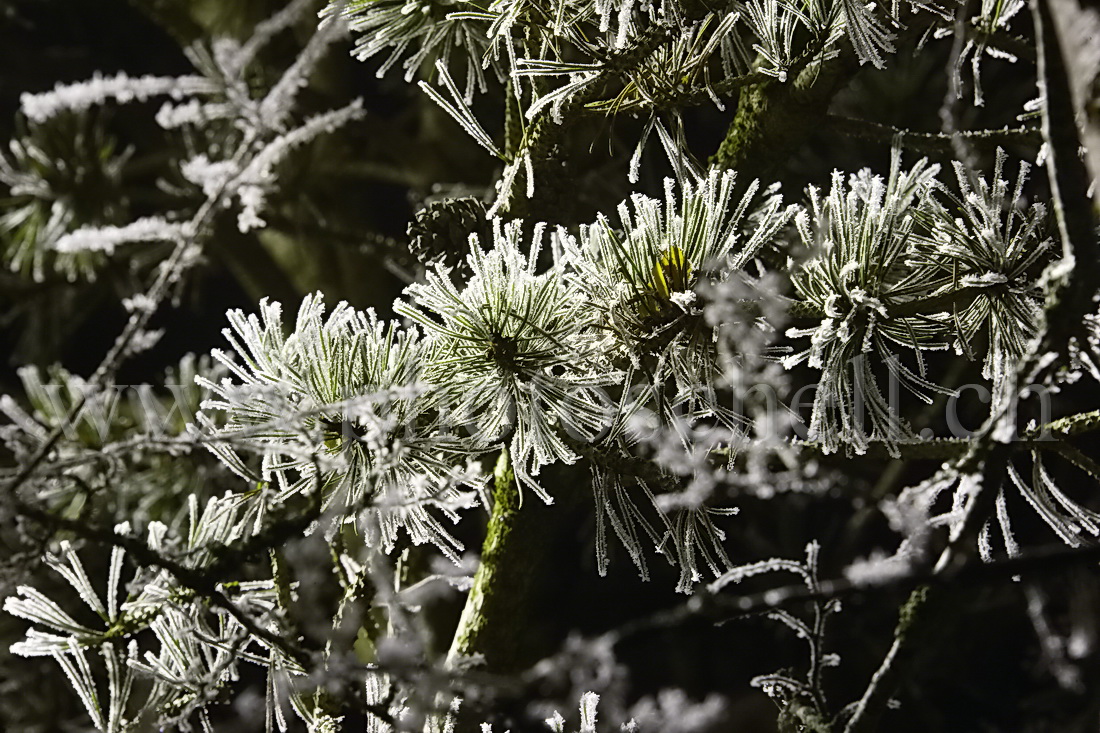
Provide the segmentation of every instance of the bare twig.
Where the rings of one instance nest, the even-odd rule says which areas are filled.
[[[891,144],[895,141],[903,147],[927,153],[954,153],[953,137],[942,133],[922,133],[873,122],[834,115],[829,115],[828,122],[830,129],[839,134]],[[954,133],[974,146],[993,147],[1015,144],[1029,144],[1037,147],[1042,141],[1040,129],[1024,125],[1013,128],[990,129],[961,131]]]
[[[807,603],[881,593],[894,593],[924,586],[969,588],[976,585],[1002,582],[1018,576],[1044,575],[1079,565],[1100,562],[1100,545],[1073,547],[1057,545],[1032,550],[1026,554],[989,563],[973,560],[940,572],[925,568],[919,568],[870,581],[857,582],[844,578],[820,581],[816,590],[808,589],[805,584],[791,584],[756,593],[737,596],[713,594],[702,590],[682,605],[625,624],[604,636],[617,644],[642,633],[675,626],[693,620],[706,620],[721,623]]]

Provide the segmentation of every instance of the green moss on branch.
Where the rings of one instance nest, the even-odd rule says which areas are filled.
[[[825,123],[832,98],[860,67],[853,53],[847,52],[827,61],[807,63],[792,74],[793,78],[783,82],[773,79],[742,88],[734,118],[721,145],[711,160],[711,164],[724,168],[733,168],[751,177],[757,177],[776,169],[815,131]]]
[[[496,466],[492,508],[479,565],[448,655],[447,664],[452,668],[461,665],[463,659],[481,656],[484,660],[482,669],[493,674],[508,674],[529,666],[532,645],[531,630],[526,622],[530,617],[529,601],[546,530],[549,524],[535,505],[521,509],[521,496],[514,480],[508,452],[504,449]]]

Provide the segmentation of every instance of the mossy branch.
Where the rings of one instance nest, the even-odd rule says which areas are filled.
[[[483,670],[493,674],[507,674],[526,668],[533,660],[526,656],[530,646],[530,630],[525,623],[530,617],[528,605],[537,572],[538,557],[545,544],[546,528],[550,527],[536,506],[521,508],[522,498],[514,477],[507,448],[501,452],[495,469],[491,511],[479,565],[447,657],[447,667],[455,669],[475,660]]]
[[[864,695],[856,704],[852,715],[844,729],[844,733],[862,733],[876,730],[881,713],[885,710],[901,673],[921,645],[920,643],[934,626],[940,615],[936,612],[943,604],[942,591],[936,593],[927,585],[922,585],[914,589],[900,609],[893,642],[882,663],[873,676]]]
[[[725,137],[710,162],[717,167],[735,169],[751,177],[759,177],[777,168],[820,127],[834,96],[849,80],[859,68],[858,58],[848,49],[829,60],[810,60],[797,67],[791,78],[784,82],[773,79],[741,88],[737,109]]]

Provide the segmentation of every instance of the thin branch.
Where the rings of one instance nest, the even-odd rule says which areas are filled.
[[[811,590],[803,583],[786,585],[755,593],[737,596],[716,594],[701,591],[683,604],[628,623],[603,636],[615,645],[643,633],[664,628],[671,628],[693,620],[705,620],[722,623],[806,603],[818,603],[857,596],[911,590],[922,586],[967,588],[1011,580],[1017,576],[1046,575],[1078,565],[1100,562],[1100,545],[1073,547],[1059,544],[1032,550],[1026,554],[989,563],[974,560],[937,572],[928,568],[914,568],[907,572],[882,577],[870,582],[865,580],[858,582],[843,578],[820,581],[816,590]]]
[[[979,533],[990,515],[1004,479],[1009,450],[1007,444],[992,442],[989,434],[984,434],[960,464],[981,456],[981,487],[968,503],[962,522],[953,530],[949,542],[931,572],[929,582],[914,589],[899,613],[899,619],[890,648],[859,699],[845,728],[845,733],[870,733],[876,729],[892,695],[909,664],[936,623],[945,603],[945,594],[941,588],[932,588],[930,584],[942,577],[952,575],[953,569],[971,564],[972,550]]]
[[[1100,429],[1100,409],[1063,417],[1031,428],[1023,432],[1023,437],[1006,444],[1011,452],[1053,451],[1060,452],[1069,445],[1066,439],[1094,432]],[[964,457],[973,445],[973,438],[934,438],[895,443],[902,461],[924,460],[941,461],[957,460]],[[891,457],[885,442],[872,442],[865,457],[884,458]],[[816,441],[802,440],[792,440],[792,446],[820,452],[823,446]]]
[[[157,277],[144,294],[145,301],[153,306],[134,310],[122,331],[88,381],[88,389],[81,392],[62,421],[51,432],[27,462],[23,464],[4,489],[6,495],[14,497],[17,490],[28,480],[47,457],[62,436],[66,427],[74,421],[84,407],[89,393],[105,386],[111,377],[128,355],[128,350],[136,337],[143,331],[171,288],[188,268],[198,260],[194,257],[188,257],[201,235],[206,233],[221,203],[228,181],[210,194],[185,228],[191,234],[179,241],[166,261],[161,264]],[[248,153],[248,146],[242,146],[233,161],[239,165]]]
[[[953,153],[951,136],[941,133],[923,133],[869,121],[829,114],[827,121],[830,131],[836,134],[881,142],[885,144],[897,144],[912,150],[929,153]],[[1042,141],[1040,130],[1035,127],[1023,125],[1013,128],[970,130],[954,133],[973,145],[992,148],[1005,145],[1024,144],[1039,145]]]
[[[182,585],[204,597],[236,619],[248,632],[276,649],[306,669],[310,662],[310,654],[291,645],[286,639],[262,627],[240,609],[217,587],[218,583],[211,574],[185,566],[152,550],[146,543],[135,537],[124,535],[80,521],[57,516],[16,498],[15,503],[19,513],[41,525],[51,528],[67,530],[84,539],[123,549],[142,565],[161,568],[172,574]]]

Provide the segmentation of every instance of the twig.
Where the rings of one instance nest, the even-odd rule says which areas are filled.
[[[913,150],[931,153],[954,153],[951,136],[941,133],[928,133],[916,132],[879,123],[830,114],[827,119],[830,130],[838,134],[892,144],[896,142],[902,146]],[[1024,125],[1013,128],[990,129],[961,131],[954,133],[972,144],[993,147],[1009,144],[1025,143],[1039,145],[1042,140],[1039,128]]]
[[[875,729],[903,673],[934,625],[945,602],[945,593],[940,589],[923,583],[913,591],[899,612],[899,619],[891,646],[854,708],[844,733],[869,733]],[[992,441],[990,433],[986,433],[972,448],[969,454],[960,460],[960,464],[981,459],[982,480],[978,492],[971,498],[961,523],[953,530],[948,544],[941,554],[929,577],[929,583],[952,574],[953,569],[964,566],[980,531],[991,512],[1004,479],[1009,450],[1007,445]],[[991,419],[990,427],[996,423]]]
[[[186,259],[200,234],[205,233],[222,199],[227,182],[206,199],[187,226],[190,235],[179,240],[166,262],[161,264],[158,275],[144,294],[145,302],[153,305],[134,310],[122,331],[88,381],[88,388],[82,391],[58,426],[54,428],[27,462],[23,464],[4,490],[5,496],[14,497],[17,490],[30,478],[52,450],[62,436],[66,427],[77,417],[87,401],[89,393],[104,386],[127,355],[127,351],[134,339],[146,326],[172,286],[194,261]],[[248,146],[242,146],[233,160],[238,163],[247,155]]]
[[[292,646],[287,640],[260,626],[237,606],[217,587],[218,583],[210,574],[188,567],[156,552],[138,538],[121,534],[83,522],[60,517],[18,499],[15,503],[21,514],[44,526],[68,530],[82,538],[123,549],[142,565],[160,568],[169,572],[184,586],[207,598],[215,605],[226,611],[247,630],[306,669],[311,657],[305,651]]]
[[[989,563],[973,560],[937,573],[929,568],[919,568],[874,580],[857,582],[843,578],[820,581],[816,590],[811,590],[804,584],[791,584],[757,593],[735,596],[725,596],[702,591],[681,605],[628,623],[603,636],[616,644],[650,630],[669,628],[694,619],[702,619],[722,623],[804,603],[821,602],[861,595],[909,590],[923,586],[936,587],[962,587],[1000,582],[1019,576],[1050,572],[1080,564],[1100,562],[1100,545],[1073,547],[1058,545],[1035,549],[1026,554]]]

